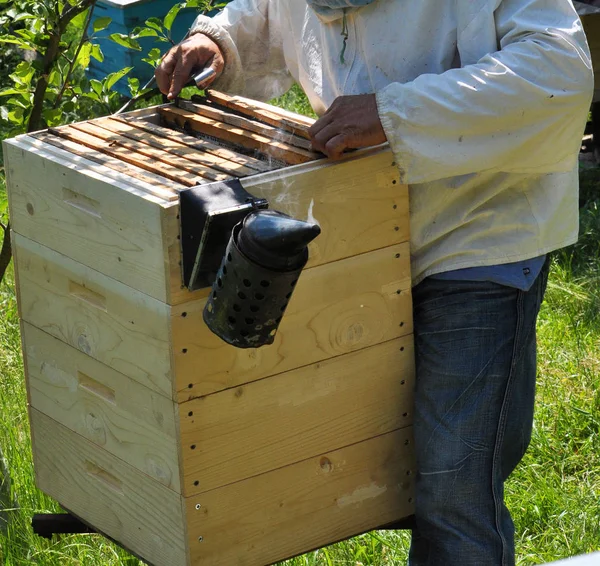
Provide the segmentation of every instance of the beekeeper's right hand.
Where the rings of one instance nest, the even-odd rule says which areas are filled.
[[[216,74],[205,81],[203,87],[208,87],[222,73],[224,66],[224,60],[223,55],[217,44],[205,35],[199,33],[193,35],[178,45],[174,47],[165,55],[155,71],[156,80],[160,91],[170,99],[174,99],[188,82],[193,75],[209,67],[213,68]]]

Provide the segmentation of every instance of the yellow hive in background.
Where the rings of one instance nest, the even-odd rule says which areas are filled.
[[[216,94],[203,104],[184,102],[64,127],[5,141],[4,149],[37,485],[72,513],[155,566],[212,565],[266,565],[398,520],[412,514],[413,450],[411,432],[414,373],[407,186],[401,185],[388,147],[353,152],[335,164],[312,153],[306,134],[308,120],[260,103]],[[247,192],[269,200],[271,208],[301,219],[315,217],[323,232],[311,245],[309,264],[301,277],[272,346],[246,351],[227,345],[209,331],[201,316],[209,289],[191,292],[182,285],[178,193],[199,184],[238,177]]]

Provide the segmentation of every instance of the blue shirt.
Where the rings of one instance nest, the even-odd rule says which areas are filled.
[[[546,260],[546,255],[522,261],[499,265],[466,268],[437,274],[431,276],[436,279],[446,280],[479,281],[488,281],[519,289],[523,291],[528,291],[531,287],[539,274]]]

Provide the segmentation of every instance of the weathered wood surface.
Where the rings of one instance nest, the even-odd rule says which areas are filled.
[[[169,322],[169,306],[24,237],[16,235],[14,242],[18,250],[16,268],[19,275],[19,289],[21,316],[26,321],[77,349],[169,398],[172,398],[172,388]]]
[[[34,468],[38,487],[76,515],[157,566],[184,566],[188,564],[187,529],[180,495],[144,474],[43,414],[32,408],[30,414],[33,433]]]
[[[179,434],[176,421],[175,404],[170,400],[25,322],[23,326],[24,354],[27,360],[27,377],[30,394],[30,403],[36,409],[175,491],[180,492],[179,462],[178,453]]]
[[[235,152],[210,141],[188,135],[172,129],[161,126],[157,124],[126,115],[113,116],[112,119],[131,125],[140,130],[151,133],[163,138],[167,138],[180,143],[188,147],[217,156],[217,157],[241,164],[252,169],[256,172],[264,172],[273,169],[267,162]],[[159,116],[157,112],[157,118],[159,121]]]
[[[170,137],[159,136],[135,127],[132,123],[128,123],[110,118],[102,118],[92,122],[96,125],[106,129],[111,132],[148,145],[169,155],[175,155],[196,164],[211,168],[217,171],[238,177],[248,176],[257,173],[254,169],[198,149],[190,147]]]
[[[69,152],[76,156],[84,158],[134,178],[139,182],[144,182],[148,192],[160,198],[171,202],[178,201],[178,192],[187,188],[186,186],[155,174],[85,146],[55,135],[44,132],[45,133],[36,134],[35,138],[43,142],[64,150]]]
[[[183,100],[179,100],[177,104],[179,108],[198,114],[219,122],[244,129],[261,135],[269,138],[275,141],[281,141],[287,144],[309,151],[313,151],[311,142],[307,139],[277,127],[266,124],[231,113],[211,105],[193,103]]]
[[[264,154],[284,161],[289,164],[299,164],[319,159],[321,155],[315,152],[310,152],[281,141],[277,141],[243,128],[229,125],[197,114],[186,110],[174,107],[160,108],[159,113],[166,122],[176,124],[180,127],[188,127],[195,131],[241,146],[249,150],[256,150]]]
[[[184,477],[184,496],[207,491],[254,476],[412,424],[414,373],[414,356],[411,335],[211,395],[179,405]]]
[[[408,427],[264,474],[218,489],[186,499],[186,503],[192,564],[209,564],[213,566],[249,566],[264,565],[338,541],[411,515],[413,511],[414,460],[412,446],[412,428]]]
[[[210,331],[204,323],[201,315],[205,302],[204,298],[172,308],[172,333],[178,401],[180,402],[361,349],[412,333],[412,312],[409,247],[406,243],[306,270],[301,277],[287,309],[273,345],[259,349],[244,350],[228,345]]]
[[[285,110],[245,98],[238,96],[233,96],[213,91],[208,91],[208,99],[213,102],[247,116],[261,121],[272,126],[284,129],[292,133],[303,137],[309,139],[308,129],[316,120],[310,118],[289,112]]]
[[[5,164],[10,176],[9,197],[12,229],[17,233],[35,241],[49,245],[55,250],[157,299],[166,302],[168,293],[166,251],[163,247],[162,209],[168,202],[148,193],[144,188],[140,188],[135,179],[125,176],[85,159],[74,159],[72,154],[24,135],[4,143]]]

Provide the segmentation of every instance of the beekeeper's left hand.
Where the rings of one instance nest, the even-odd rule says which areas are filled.
[[[339,159],[346,149],[355,149],[377,145],[388,141],[379,118],[375,94],[362,95],[343,96],[336,99],[327,111],[309,130],[313,147],[333,159]]]

